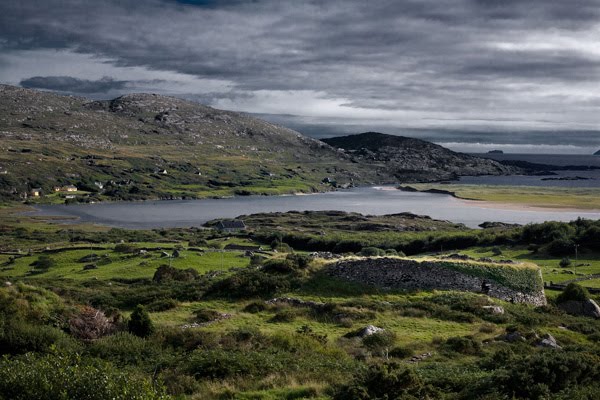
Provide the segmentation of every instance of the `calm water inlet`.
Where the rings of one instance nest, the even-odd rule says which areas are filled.
[[[116,227],[141,229],[165,227],[181,227],[200,226],[209,220],[221,218],[232,218],[246,214],[270,212],[336,210],[376,215],[410,212],[421,215],[427,215],[435,219],[448,220],[474,227],[485,221],[494,221],[523,224],[550,220],[569,221],[580,217],[592,219],[600,219],[600,212],[542,210],[525,209],[519,210],[492,208],[485,204],[479,205],[473,202],[465,202],[447,195],[441,194],[403,192],[389,187],[368,187],[320,194],[279,196],[251,196],[220,199],[100,203],[96,204],[37,206],[37,215],[77,217],[79,222],[102,224]]]

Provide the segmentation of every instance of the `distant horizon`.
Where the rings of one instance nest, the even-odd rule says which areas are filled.
[[[234,109],[223,109],[223,110],[242,113],[274,123],[296,131],[306,136],[318,139],[357,134],[368,132],[375,132],[398,136],[404,136],[428,141],[458,152],[477,154],[486,154],[490,151],[499,150],[506,154],[565,155],[587,155],[594,156],[595,152],[600,150],[600,130],[580,132],[570,131],[570,139],[579,134],[578,142],[584,141],[594,134],[597,144],[583,145],[532,143],[504,143],[456,141],[447,141],[447,139],[460,136],[467,137],[475,135],[493,137],[504,136],[503,132],[491,129],[487,132],[483,130],[462,132],[455,130],[432,129],[403,127],[362,126],[359,130],[356,125],[350,125],[352,130],[345,131],[343,130],[347,125],[340,121],[340,125],[313,125],[309,123],[304,124],[296,122],[299,116],[293,114],[293,110],[286,114],[278,115],[252,113]],[[67,92],[47,89],[28,88],[10,83],[0,82],[0,83],[64,96],[75,95]],[[532,135],[546,135],[556,137],[556,132],[533,131],[535,132],[522,132],[523,140]],[[215,105],[201,103],[196,99],[191,99],[183,96],[171,95],[175,97],[218,109]],[[103,96],[90,97],[79,95],[77,97],[85,97],[91,100],[107,101],[116,98]],[[151,92],[136,92],[121,93],[121,96],[135,94],[156,94]],[[598,148],[590,153],[590,148]]]

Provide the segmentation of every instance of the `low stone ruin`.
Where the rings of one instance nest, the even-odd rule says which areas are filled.
[[[446,266],[442,262],[430,261],[420,261],[396,258],[363,258],[361,259],[342,260],[328,265],[325,270],[328,275],[367,285],[388,289],[432,289],[465,291],[485,294],[489,296],[516,303],[525,303],[540,306],[547,304],[543,287],[539,289],[533,288],[527,292],[519,291],[482,277],[457,271]],[[491,312],[500,310],[489,310]]]

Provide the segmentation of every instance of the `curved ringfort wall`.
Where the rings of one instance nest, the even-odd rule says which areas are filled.
[[[326,271],[331,276],[386,289],[433,289],[466,291],[480,293],[503,300],[518,303],[526,303],[538,306],[545,305],[546,301],[540,269],[530,265],[448,261],[446,260],[424,261],[396,258],[363,258],[359,259],[342,260],[327,266]]]

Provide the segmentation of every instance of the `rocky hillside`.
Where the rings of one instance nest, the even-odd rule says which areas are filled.
[[[390,175],[379,174],[370,166],[351,162],[350,157],[322,142],[304,136],[297,132],[239,113],[219,110],[175,98],[149,94],[133,94],[106,101],[93,101],[83,98],[59,95],[0,84],[0,199],[32,198],[32,189],[41,187],[41,195],[37,201],[82,201],[109,199],[188,198],[231,195],[324,191],[338,185],[379,183],[393,179]],[[79,190],[77,194],[54,193],[55,186],[75,185]]]
[[[389,171],[399,180],[405,182],[446,180],[455,179],[460,176],[481,175],[503,175],[516,173],[518,168],[503,165],[495,161],[455,152],[433,143],[417,139],[372,132],[353,135],[323,139],[325,143],[344,150],[357,163],[368,163],[376,167],[381,171]]]

